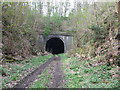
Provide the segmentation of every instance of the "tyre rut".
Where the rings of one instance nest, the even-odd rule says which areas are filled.
[[[53,57],[48,60],[48,61],[41,65],[35,70],[31,73],[29,74],[20,81],[19,80],[18,84],[17,84],[12,88],[25,88],[29,86],[37,77],[38,75],[42,73],[45,68],[53,61],[57,59],[54,55]]]
[[[64,75],[61,69],[62,64],[60,60],[61,60],[60,56],[59,55],[58,59],[53,62],[52,61],[53,65],[51,67],[51,74],[53,74],[53,77],[50,81],[47,86],[49,88],[61,88],[63,84],[63,77]]]

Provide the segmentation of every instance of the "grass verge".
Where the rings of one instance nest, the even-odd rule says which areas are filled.
[[[106,65],[90,66],[91,65],[89,64],[94,62],[94,60],[81,60],[77,58],[73,57],[68,58],[66,55],[61,55],[62,59],[64,73],[65,75],[65,79],[66,83],[64,87],[67,88],[115,88],[116,90],[120,89],[120,83],[118,79],[119,78],[113,78],[112,75],[113,72],[111,71],[115,71],[115,67],[108,66]]]

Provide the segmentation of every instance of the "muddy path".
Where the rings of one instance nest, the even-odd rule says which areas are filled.
[[[13,88],[25,88],[29,87],[30,84],[36,79],[38,75],[42,73],[43,71],[52,61],[57,60],[57,58],[58,57],[54,56],[53,57],[48,60],[48,61],[41,65],[35,70],[22,79],[19,83],[18,81],[18,85],[17,83]]]
[[[62,69],[61,68],[62,64],[60,60],[61,60],[60,56],[57,58],[58,59],[52,62],[50,67],[51,67],[49,72],[51,72],[49,73],[53,75],[53,76],[50,80],[48,84],[47,85],[48,88],[62,88],[63,86],[63,79],[64,75]]]
[[[61,60],[61,57],[59,56],[54,56],[51,58],[43,64],[41,65],[36,69],[21,80],[12,88],[18,89],[16,88],[29,88],[30,85],[36,80],[38,75],[40,75],[49,65],[50,67],[49,74],[52,74],[53,77],[49,79],[49,81],[50,82],[46,83],[46,87],[51,88],[62,88],[63,86],[63,79],[64,75],[62,69],[61,68],[62,64],[60,60]]]

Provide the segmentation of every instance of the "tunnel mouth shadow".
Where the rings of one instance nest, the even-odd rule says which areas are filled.
[[[52,53],[53,54],[59,54],[64,53],[64,42],[59,38],[52,38],[48,40],[46,44],[45,50],[48,52]]]

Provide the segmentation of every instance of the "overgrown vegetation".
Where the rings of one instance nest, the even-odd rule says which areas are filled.
[[[66,55],[62,55],[63,69],[64,70],[66,83],[64,87],[69,88],[112,88],[119,89],[120,87],[120,83],[118,79],[118,77],[114,77],[115,74],[120,72],[118,71],[117,71],[116,67],[108,66],[106,64],[102,64],[96,63],[94,62],[99,60],[95,58],[93,60],[89,59],[88,60],[86,59],[79,58],[73,57],[67,58],[67,56]]]
[[[27,75],[29,74],[27,73],[29,73],[35,69],[39,66],[47,61],[51,56],[52,55],[47,55],[49,56],[44,56],[34,57],[34,58],[22,61],[20,61],[13,63],[9,64],[11,63],[6,63],[6,64],[0,67],[0,71],[3,71],[1,72],[0,73],[2,77],[2,81],[1,79],[2,83],[2,86],[1,84],[0,88],[8,88],[9,86],[9,88],[14,86],[16,83]]]
[[[2,13],[3,33],[3,45],[4,45],[2,49],[4,58],[6,58],[10,55],[12,60],[13,59],[23,59],[28,57],[31,55],[36,55],[41,52],[38,47],[36,43],[37,41],[37,36],[40,34],[45,34],[43,35],[47,36],[50,34],[58,34],[63,32],[66,33],[74,35],[74,46],[73,50],[76,54],[76,50],[79,54],[82,54],[86,56],[92,57],[102,54],[100,53],[98,54],[98,49],[100,49],[99,51],[101,51],[104,50],[99,48],[103,47],[107,48],[106,57],[110,57],[111,56],[110,51],[112,53],[112,57],[116,57],[117,55],[116,53],[118,52],[115,38],[118,32],[119,24],[118,19],[119,17],[118,12],[119,14],[119,9],[116,10],[117,5],[119,6],[120,5],[113,2],[109,2],[103,3],[92,2],[90,5],[89,2],[87,2],[82,3],[78,1],[78,2],[74,3],[75,7],[68,9],[70,7],[71,3],[66,1],[67,2],[61,2],[54,4],[51,2],[45,2],[41,1],[39,2],[35,2],[31,4],[27,2],[5,2],[1,3],[2,5]],[[46,11],[45,13],[44,8],[47,7]],[[117,58],[112,58],[114,59],[113,62]],[[106,58],[106,62],[107,60],[109,58]]]
[[[62,16],[61,18],[56,12],[54,15],[50,17],[51,16],[48,16],[44,17],[45,23],[44,30],[43,34],[46,36],[52,33],[55,33],[59,31],[60,29],[61,24],[62,20]]]
[[[101,43],[105,42],[106,37],[108,37],[108,33],[107,29],[106,31],[104,27],[97,25],[92,25],[90,28],[94,33],[93,39],[92,39],[94,43],[96,42],[100,42]]]
[[[120,25],[120,1],[116,2],[83,2],[83,3],[78,0],[72,3],[68,0],[65,0],[65,2],[54,2],[39,0],[39,2],[0,2],[0,5],[2,8],[0,15],[1,15],[2,19],[0,17],[0,27],[2,27],[2,35],[0,31],[0,40],[3,39],[0,43],[0,56],[2,56],[0,63],[4,65],[0,68],[3,80],[2,87],[11,87],[18,80],[23,76],[20,75],[25,75],[27,70],[30,70],[36,67],[40,64],[44,63],[44,62],[49,56],[38,57],[38,58],[30,59],[24,60],[33,56],[44,55],[42,51],[38,46],[42,46],[42,44],[37,45],[38,39],[39,34],[44,34],[42,35],[47,36],[50,34],[70,34],[74,35],[74,46],[69,55],[70,58],[63,59],[64,67],[66,75],[66,79],[68,80],[66,87],[97,88],[115,88],[119,86],[118,80],[112,77],[112,73],[119,77],[120,77],[120,74],[116,72],[116,68],[120,66],[120,60],[119,51],[120,47],[118,43],[120,39],[119,40],[120,33],[119,35]],[[39,86],[43,87],[44,85],[40,84],[41,81],[37,81],[32,87],[39,87]],[[43,80],[48,81],[48,77]],[[42,58],[39,62],[39,58]],[[77,58],[71,58],[74,57],[79,57]],[[48,73],[46,71],[44,74]],[[41,75],[40,77],[45,77]]]
[[[89,3],[85,3],[82,5],[80,4],[82,3],[77,3],[81,5],[75,14],[71,15],[72,18],[70,19],[71,25],[74,23],[73,27],[76,31],[75,36],[75,40],[76,42],[74,46],[76,46],[72,52],[71,52],[72,54],[75,53],[79,54],[80,56],[82,55],[86,57],[92,58],[93,57],[101,56],[105,55],[105,58],[104,58],[108,64],[113,65],[118,65],[116,56],[118,56],[118,40],[115,39],[115,38],[118,33],[118,28],[120,24],[118,21],[118,16],[120,16],[116,13],[116,9],[114,8],[118,5],[115,6],[115,3],[110,2],[104,3],[100,2],[102,3],[95,3],[92,5],[87,4]]]

